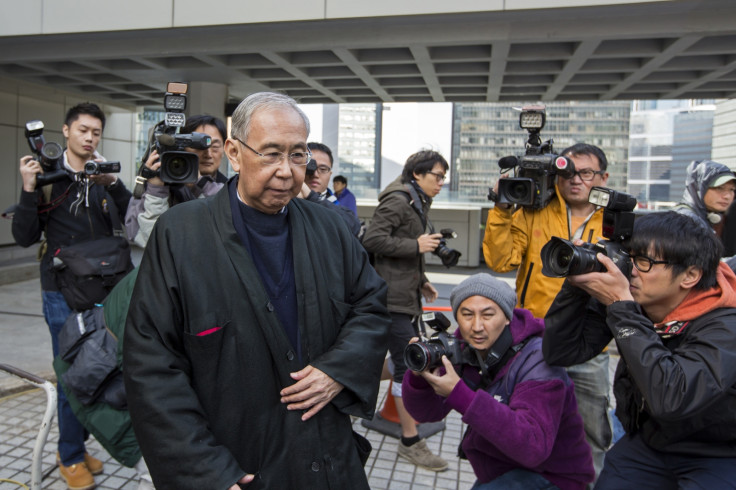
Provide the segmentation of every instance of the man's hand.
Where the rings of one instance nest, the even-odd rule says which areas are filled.
[[[159,155],[155,149],[149,155],[147,160],[144,165],[150,169],[154,171],[158,171],[160,169],[161,163],[159,160]],[[159,176],[148,178],[147,182],[153,185],[158,186],[163,186],[165,185]]]
[[[439,233],[432,234],[426,234],[420,235],[417,239],[419,246],[419,253],[433,252],[439,245],[442,235]]]
[[[336,396],[345,387],[337,382],[320,370],[310,365],[299,371],[289,375],[298,382],[280,391],[281,403],[287,403],[287,410],[308,410],[301,418],[302,421],[306,421],[316,414]]]
[[[444,354],[441,359],[446,372],[444,375],[440,376],[438,367],[431,371],[424,371],[418,374],[428,382],[437,395],[447,398],[460,380],[460,378],[448,358]]]
[[[242,484],[247,484],[253,481],[255,475],[251,474],[247,474],[240,479],[239,479],[237,483]],[[228,490],[240,490],[240,486],[237,484],[231,486]]]
[[[23,182],[23,190],[27,192],[34,192],[36,185],[36,178],[39,173],[42,173],[42,168],[40,163],[28,154],[20,159],[20,171]]]
[[[438,292],[434,286],[429,282],[427,282],[422,285],[421,290],[422,294],[424,298],[427,303],[431,303],[435,301],[438,297]]]
[[[300,191],[297,195],[298,198],[307,199],[311,191],[311,189],[304,181],[303,183]]]
[[[628,280],[611,259],[602,253],[598,253],[595,258],[608,270],[605,272],[596,272],[579,275],[568,276],[567,280],[570,284],[583,290],[602,303],[607,306],[616,301],[627,300],[633,301],[634,299],[629,289],[630,285]]]

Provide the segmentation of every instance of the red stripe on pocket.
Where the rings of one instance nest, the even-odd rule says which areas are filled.
[[[205,336],[213,333],[221,329],[223,327],[216,327],[209,329],[196,334],[196,336]]]

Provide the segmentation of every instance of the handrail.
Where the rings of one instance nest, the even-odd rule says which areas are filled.
[[[43,388],[47,396],[47,404],[42,423],[34,447],[32,455],[31,482],[31,488],[34,490],[40,490],[42,481],[42,453],[49,434],[54,416],[56,412],[57,394],[55,386],[50,382],[38,376],[15,367],[5,364],[0,364],[0,371],[4,371],[38,387]]]

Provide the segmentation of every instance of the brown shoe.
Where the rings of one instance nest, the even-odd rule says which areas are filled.
[[[92,456],[88,453],[85,453],[84,458],[84,462],[87,467],[89,471],[93,475],[100,475],[103,471],[103,463],[98,459]]]
[[[61,475],[67,483],[69,490],[89,490],[94,489],[96,485],[93,477],[87,468],[86,464],[82,462],[68,466],[59,463],[59,470]]]

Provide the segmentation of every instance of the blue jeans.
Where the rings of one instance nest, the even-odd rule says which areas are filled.
[[[568,367],[567,371],[574,384],[574,388],[579,412],[583,420],[586,439],[591,448],[596,478],[602,469],[605,455],[612,442],[612,427],[608,412],[610,382],[608,369],[609,359],[608,350],[584,363]]]
[[[632,488],[666,490],[711,490],[736,489],[736,458],[700,457],[660,452],[651,448],[637,435],[632,436],[624,435],[607,453],[603,470],[595,487],[596,490],[615,490]]]
[[[88,436],[87,432],[76,418],[60,385],[57,383],[57,393],[58,397],[57,410],[59,433],[58,450],[62,464],[66,466],[82,462],[86,451],[84,442]],[[65,322],[71,311],[61,293],[54,291],[43,291],[42,294],[44,315],[51,334],[53,355],[58,357],[59,349],[58,336]]]
[[[547,480],[541,475],[524,469],[516,469],[506,473],[495,479],[486,483],[481,483],[476,481],[471,490],[554,490],[558,488]]]

